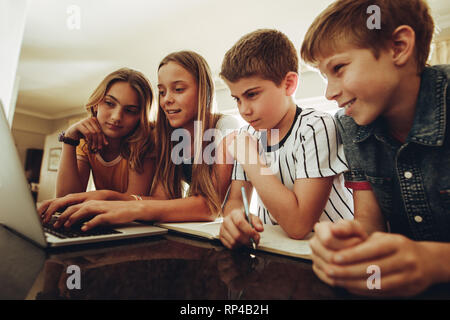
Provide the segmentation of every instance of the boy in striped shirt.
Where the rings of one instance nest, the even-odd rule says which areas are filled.
[[[331,115],[311,109],[304,109],[296,106],[293,98],[298,82],[298,57],[292,42],[280,31],[263,29],[243,36],[226,54],[222,65],[221,76],[229,87],[232,95],[236,101],[241,115],[249,124],[243,128],[228,141],[228,150],[235,160],[229,197],[223,211],[224,219],[220,232],[220,239],[226,247],[231,248],[249,244],[252,238],[257,244],[264,224],[279,224],[291,238],[302,239],[310,233],[318,220],[333,221],[344,219],[353,219],[353,207],[352,196],[349,189],[345,188],[342,173],[348,169],[342,147],[338,140],[335,123]],[[254,228],[245,220],[241,187],[245,187],[248,199],[255,187],[258,197],[258,212],[251,216]]]

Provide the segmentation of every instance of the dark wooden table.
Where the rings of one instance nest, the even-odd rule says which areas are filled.
[[[1,226],[0,231],[0,299],[83,299],[94,300],[101,299],[190,300],[287,300],[358,299],[341,289],[331,287],[322,282],[314,275],[310,261],[260,252],[252,259],[247,250],[230,251],[217,242],[197,239],[170,233],[166,235],[135,240],[129,240],[59,249],[45,250],[38,247]],[[417,298],[422,299],[450,299],[450,285],[440,285],[432,288]],[[70,271],[70,266],[76,266],[79,270],[80,288],[69,288],[68,282],[73,284],[75,273]]]

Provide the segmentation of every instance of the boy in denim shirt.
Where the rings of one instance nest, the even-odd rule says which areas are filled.
[[[313,268],[318,277],[329,284],[343,287],[356,294],[397,296],[418,294],[434,283],[450,282],[450,170],[450,94],[449,89],[450,65],[426,67],[434,25],[426,3],[422,0],[341,0],[332,4],[318,16],[309,29],[301,49],[302,59],[316,66],[328,80],[326,98],[337,101],[341,108],[336,117],[349,167],[346,177],[346,185],[354,190],[355,221],[340,221],[335,224],[320,223],[315,226],[315,235],[310,243],[313,253]],[[368,266],[377,266],[381,274],[381,285],[374,290],[368,288]]]

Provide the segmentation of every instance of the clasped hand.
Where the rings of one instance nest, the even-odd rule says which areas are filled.
[[[418,294],[433,283],[433,262],[425,243],[411,240],[401,235],[381,232],[375,232],[369,236],[357,221],[347,221],[343,220],[336,223],[327,222],[317,223],[314,228],[314,237],[309,241],[312,251],[313,269],[316,275],[323,281],[330,285],[346,288],[349,292],[360,295],[373,296],[409,296]],[[377,266],[380,271],[380,277],[381,283],[380,288],[370,288],[367,281],[370,276],[368,266]]]

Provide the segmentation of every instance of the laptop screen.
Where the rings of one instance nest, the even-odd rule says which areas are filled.
[[[0,202],[2,206],[0,213],[0,223],[30,239],[34,242],[44,247],[46,246],[46,242],[40,219],[38,215],[34,201],[32,197],[24,171],[20,160],[17,151],[2,105],[0,105],[0,196]]]

